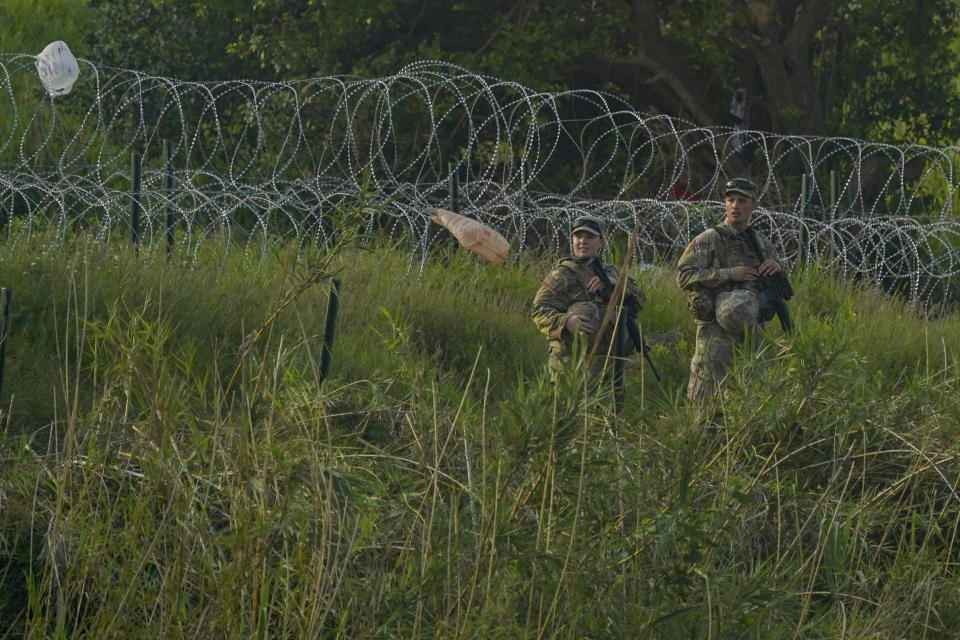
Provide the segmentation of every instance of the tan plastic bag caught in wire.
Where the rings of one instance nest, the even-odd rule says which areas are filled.
[[[494,263],[500,263],[506,260],[509,250],[509,242],[497,231],[478,221],[445,209],[437,209],[436,214],[432,217],[433,221],[448,229],[463,247]]]

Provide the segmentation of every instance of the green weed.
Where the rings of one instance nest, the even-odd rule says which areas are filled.
[[[0,492],[0,625],[9,637],[497,637],[582,638],[953,637],[960,606],[956,554],[960,510],[957,426],[960,414],[956,316],[926,317],[908,305],[836,281],[815,267],[796,275],[795,333],[769,330],[762,367],[738,362],[713,421],[683,400],[694,329],[669,269],[635,270],[649,301],[639,320],[656,342],[652,354],[665,379],[661,386],[640,362],[627,369],[627,403],[615,414],[609,392],[582,384],[583,368],[552,386],[545,373],[546,347],[528,318],[532,296],[548,264],[527,259],[492,266],[454,248],[412,259],[404,248],[375,242],[320,251],[296,245],[222,251],[205,242],[187,256],[72,238],[49,243],[36,233],[0,255],[14,305],[3,397]],[[331,275],[341,278],[340,311],[330,377],[319,385],[318,365]]]

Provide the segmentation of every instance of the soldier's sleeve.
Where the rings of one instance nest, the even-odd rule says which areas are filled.
[[[717,267],[713,264],[717,249],[716,231],[708,230],[694,238],[688,245],[678,261],[678,270],[677,281],[680,288],[686,290],[692,290],[702,287],[714,289],[731,281],[731,268]]]
[[[532,320],[540,332],[552,339],[559,339],[566,321],[571,314],[567,310],[569,306],[569,296],[565,293],[569,282],[569,275],[560,268],[554,268],[544,279],[534,298],[532,314]]]

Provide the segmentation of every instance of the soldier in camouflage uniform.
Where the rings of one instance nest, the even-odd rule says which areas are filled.
[[[703,402],[716,391],[732,363],[735,350],[744,345],[747,336],[757,336],[764,320],[756,301],[756,279],[760,276],[775,276],[783,273],[783,267],[770,240],[754,231],[749,225],[751,215],[756,207],[756,186],[749,180],[738,178],[725,184],[724,200],[726,221],[697,235],[686,248],[678,262],[678,285],[688,294],[688,303],[697,325],[696,340],[687,393],[690,399]],[[748,234],[752,234],[761,255],[752,248]]]
[[[595,260],[604,271],[611,284],[615,285],[620,275],[614,266],[603,263],[599,255],[604,245],[603,227],[599,219],[589,215],[575,219],[571,242],[572,255],[559,260],[544,279],[534,298],[532,318],[537,327],[548,339],[550,354],[548,364],[552,381],[568,369],[574,336],[579,333],[586,334],[588,349],[592,349],[595,341],[599,341],[594,367],[599,370],[610,344],[612,330],[606,329],[602,335],[597,335],[608,300],[602,295],[605,285],[595,271]],[[625,295],[637,310],[643,309],[645,297],[639,286],[628,277]]]

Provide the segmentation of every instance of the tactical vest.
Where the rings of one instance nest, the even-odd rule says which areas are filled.
[[[717,232],[723,247],[723,255],[720,259],[721,267],[748,266],[756,268],[766,259],[763,255],[759,255],[751,248],[750,243],[746,238],[744,234],[754,233],[750,227],[735,233],[721,227],[714,225],[712,229]],[[762,252],[757,239],[757,247]]]
[[[582,299],[574,300],[569,310],[575,310],[580,315],[586,315],[594,319],[594,325],[598,327],[607,303],[598,292],[591,295],[586,293],[589,280],[594,276],[592,267],[586,267],[573,258],[565,257],[558,261],[555,267],[563,267],[574,273],[583,289],[585,295]],[[569,348],[571,340],[569,336],[560,340],[547,340],[552,351],[559,352],[566,352]],[[604,345],[609,339],[609,330],[605,330],[603,336],[595,336],[594,339],[600,337]],[[585,308],[579,309],[574,308],[592,303],[596,310],[592,313]],[[609,276],[610,272],[606,265],[600,261]],[[594,260],[600,260],[597,256]]]
[[[719,240],[712,267],[727,268],[746,265],[757,269],[764,259],[752,249],[748,240],[744,237],[749,228],[737,233],[717,225],[712,225],[709,229],[713,230]],[[713,322],[716,318],[716,294],[741,289],[749,290],[756,293],[756,286],[746,282],[730,282],[714,289],[699,287],[687,293],[687,304],[695,320],[706,323]]]

